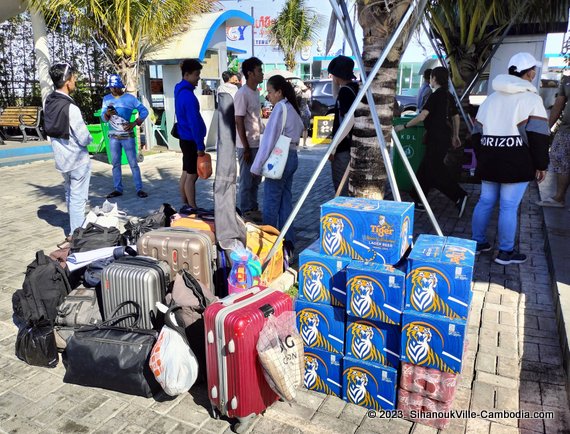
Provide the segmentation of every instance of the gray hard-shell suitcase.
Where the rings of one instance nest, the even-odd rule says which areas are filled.
[[[156,303],[164,300],[170,280],[170,267],[164,262],[148,257],[136,256],[138,257],[123,257],[104,268],[101,281],[101,289],[103,305],[103,315],[106,320],[118,305],[126,301],[133,301],[139,304],[141,308],[140,328],[153,329],[157,312]]]
[[[172,281],[180,270],[187,270],[201,283],[209,287],[213,294],[215,290],[214,274],[217,268],[217,251],[214,234],[209,231],[203,231],[185,228],[161,228],[146,233],[137,241],[137,250],[139,254],[165,261],[170,265]]]

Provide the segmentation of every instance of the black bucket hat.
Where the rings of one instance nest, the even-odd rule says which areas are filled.
[[[328,72],[333,75],[342,79],[348,80],[352,80],[357,79],[353,73],[354,65],[354,61],[350,57],[339,55],[333,59],[330,63],[328,67]]]

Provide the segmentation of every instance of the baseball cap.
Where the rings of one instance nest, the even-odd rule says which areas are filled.
[[[536,60],[530,53],[526,52],[522,52],[516,54],[509,59],[508,67],[514,66],[516,68],[515,71],[519,73],[523,71],[531,68],[537,66],[542,66],[542,63]]]
[[[106,88],[118,88],[122,89],[125,87],[122,81],[120,76],[117,74],[111,74],[108,78],[108,82]]]

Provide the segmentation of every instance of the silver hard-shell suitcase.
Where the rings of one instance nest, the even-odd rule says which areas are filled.
[[[123,257],[118,259],[103,270],[101,287],[104,317],[107,318],[119,304],[125,301],[133,301],[139,304],[141,308],[140,328],[153,329],[153,321],[157,313],[156,302],[164,300],[170,279],[170,268],[167,263],[153,258],[137,256],[138,257]]]

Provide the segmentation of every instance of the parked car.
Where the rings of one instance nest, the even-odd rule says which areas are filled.
[[[332,79],[322,79],[320,80],[308,80],[304,83],[311,88],[311,99],[309,103],[309,108],[310,108],[312,117],[317,116],[323,116],[334,111],[335,100],[332,89]]]

